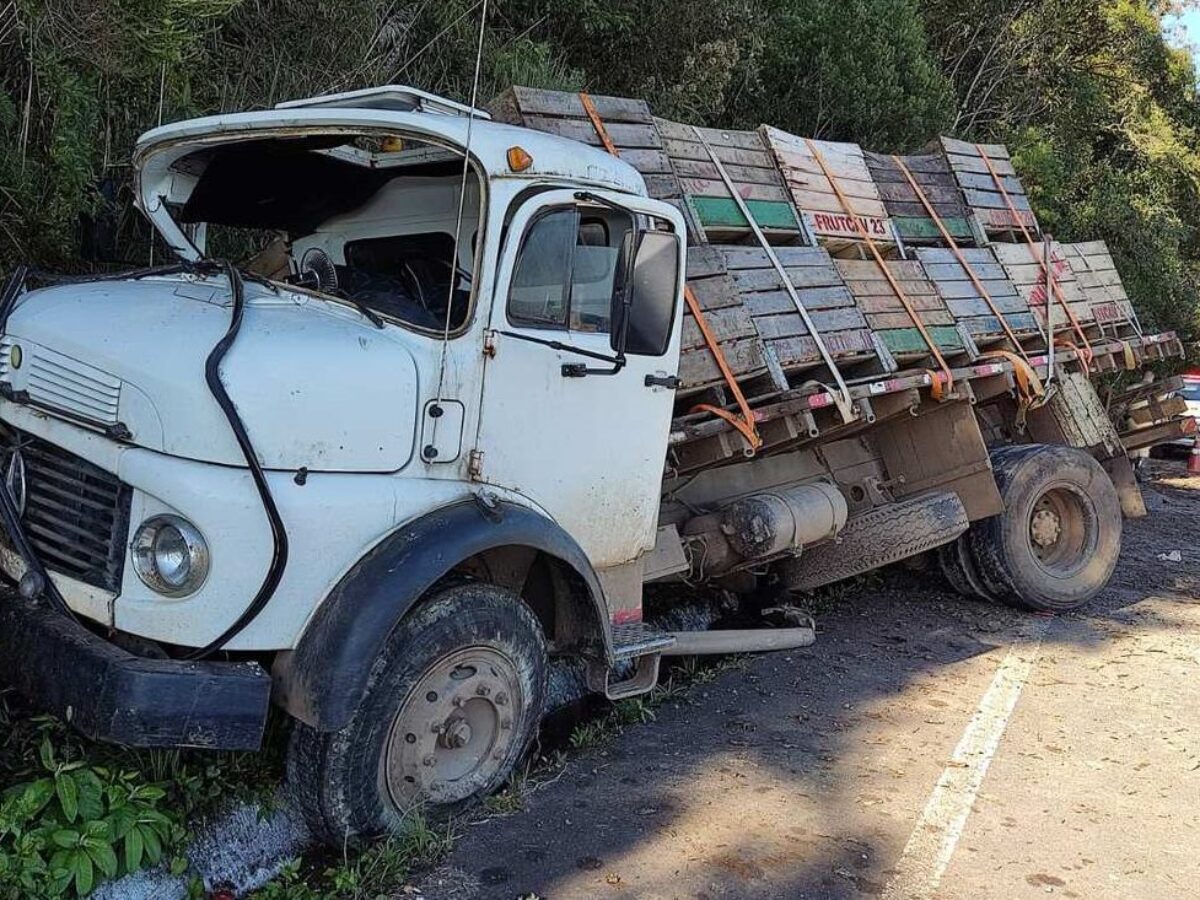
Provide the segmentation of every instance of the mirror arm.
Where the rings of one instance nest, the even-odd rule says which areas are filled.
[[[628,207],[606,198],[587,191],[576,191],[574,197],[577,201],[584,202],[593,202],[607,207],[614,210],[634,216],[642,215]]]
[[[610,356],[579,348],[559,341],[543,339],[507,330],[496,330],[497,334],[547,347],[559,351],[571,353],[612,364],[612,369],[601,369],[588,367],[584,364],[562,364],[562,373],[563,377],[584,377],[588,375],[615,375],[625,367],[627,361],[623,351],[614,356]]]

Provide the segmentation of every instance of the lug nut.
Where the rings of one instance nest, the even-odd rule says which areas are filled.
[[[457,696],[452,699],[452,705],[455,707],[461,707],[464,702],[462,698]]]
[[[477,687],[476,694],[481,697],[486,697],[490,695],[491,689],[486,685],[482,684]]]
[[[436,765],[436,757],[432,755],[427,755],[423,760],[424,766],[428,767],[432,767]]]
[[[498,692],[495,698],[495,703],[499,706],[503,706],[507,704],[508,700],[507,694],[504,692]]]
[[[501,721],[501,728],[504,730],[508,730],[512,728],[512,719],[506,718]]]

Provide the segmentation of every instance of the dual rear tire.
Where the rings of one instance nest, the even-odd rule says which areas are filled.
[[[1103,590],[1116,566],[1121,546],[1122,516],[1118,495],[1107,473],[1088,453],[1068,447],[1035,444],[1002,448],[992,454],[993,472],[1006,509],[1002,514],[976,522],[967,533],[939,550],[938,557],[943,573],[954,588],[965,595],[1043,612],[1065,612],[1081,607]]]

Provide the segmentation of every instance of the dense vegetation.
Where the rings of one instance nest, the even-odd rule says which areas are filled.
[[[940,133],[1007,142],[1015,152],[1047,229],[1062,239],[1103,238],[1110,242],[1142,313],[1156,325],[1197,333],[1200,187],[1200,116],[1192,58],[1163,40],[1162,17],[1185,4],[1151,0],[713,0],[490,0],[483,53],[481,97],[512,82],[645,96],[662,115],[698,122],[751,127],[765,121],[805,135],[856,140],[876,150],[910,150]],[[406,82],[462,98],[469,93],[482,0],[342,0],[108,0],[0,0],[0,271],[19,259],[72,269],[115,260],[144,261],[149,252],[145,230],[131,208],[127,182],[130,147],[137,134],[156,123],[219,110],[263,107],[280,99],[383,82]]]

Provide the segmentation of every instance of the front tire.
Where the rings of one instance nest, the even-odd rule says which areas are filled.
[[[1114,571],[1120,551],[1123,520],[1118,495],[1107,473],[1089,454],[1073,448],[1047,445],[1028,445],[1003,449],[993,454],[993,467],[1006,510],[1001,514],[975,523],[966,537],[970,555],[986,593],[1008,603],[1036,611],[1063,612],[1081,607],[1104,589]]]
[[[434,596],[399,623],[372,669],[368,686],[346,728],[324,734],[297,721],[288,750],[288,780],[314,837],[332,843],[397,829],[412,810],[424,806],[451,815],[501,787],[521,760],[537,730],[545,705],[547,667],[545,638],[536,616],[514,593],[484,582],[454,586]]]

